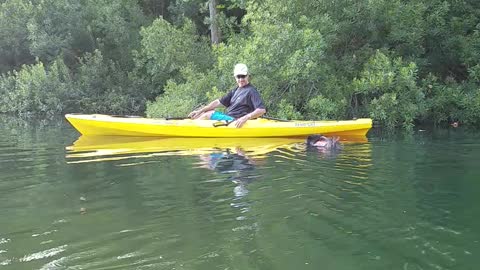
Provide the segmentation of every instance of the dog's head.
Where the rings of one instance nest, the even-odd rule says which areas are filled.
[[[336,150],[341,148],[341,146],[339,142],[339,137],[328,138],[328,137],[321,135],[315,134],[317,135],[312,135],[308,136],[307,141],[307,146],[315,147],[323,149],[332,150]]]

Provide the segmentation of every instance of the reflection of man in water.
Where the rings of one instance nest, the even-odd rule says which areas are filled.
[[[255,161],[247,156],[242,149],[238,148],[233,152],[229,149],[222,152],[216,152],[200,156],[206,168],[217,171],[223,174],[233,174],[228,178],[237,185],[234,189],[234,193],[236,197],[244,197],[248,192],[245,185],[252,181],[256,176],[252,174],[255,166]]]

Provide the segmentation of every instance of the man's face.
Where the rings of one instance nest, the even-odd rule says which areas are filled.
[[[248,84],[249,83],[248,79],[248,75],[237,75],[236,74],[235,79],[239,87],[242,87]]]

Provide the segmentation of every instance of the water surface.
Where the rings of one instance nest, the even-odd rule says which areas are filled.
[[[14,118],[3,118],[0,122],[0,269],[274,269],[477,269],[480,246],[480,185],[479,178],[480,132],[460,128],[415,130],[412,134],[386,135],[377,130],[371,131],[367,141],[344,142],[344,149],[337,153],[320,152],[305,148],[301,140],[280,141],[258,140],[243,142],[238,145],[220,140],[209,142],[110,139],[102,141],[79,138],[79,134],[63,121],[24,121]]]

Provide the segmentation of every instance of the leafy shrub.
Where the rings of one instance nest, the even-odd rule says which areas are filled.
[[[306,111],[306,118],[311,120],[322,119],[338,119],[344,116],[343,115],[342,111],[345,111],[345,101],[343,100],[340,102],[336,102],[321,95],[317,95],[319,96],[313,98],[309,100],[305,109]]]
[[[397,107],[398,107],[399,101],[396,93],[385,93],[378,98],[374,98],[371,102],[370,107],[370,117],[383,123],[388,129],[392,129],[397,126],[399,121],[398,117],[392,117],[392,112],[395,112]]]
[[[148,117],[153,117],[157,118],[166,117],[186,117],[193,109],[196,105],[196,99],[192,95],[192,90],[186,84],[178,85],[172,81],[168,81],[164,94],[160,96],[153,102],[147,102],[147,108],[146,113]]]
[[[72,87],[70,74],[68,70],[61,60],[56,60],[51,67],[46,68],[41,62],[36,64],[23,66],[22,70],[8,73],[0,77],[0,85],[2,96],[0,100],[2,112],[6,112],[24,114],[34,113],[51,115],[59,113],[63,111],[65,107],[64,101],[67,100],[67,96]]]
[[[423,86],[427,95],[426,96],[427,109],[423,118],[431,121],[436,124],[449,123],[456,121],[467,124],[474,125],[480,124],[480,90],[476,84],[471,84],[451,82],[447,84],[440,83],[436,77],[431,75],[422,81]]]
[[[185,79],[186,83],[177,83],[173,80],[169,80],[165,88],[165,92],[161,95],[153,102],[148,102],[146,113],[148,117],[185,117],[193,110],[206,102],[210,102],[224,94],[223,92],[218,91],[215,85],[215,76],[213,72],[205,73],[205,74],[197,71],[192,67],[187,67],[181,70],[181,77]]]
[[[408,128],[412,126],[415,119],[423,114],[425,107],[425,103],[424,94],[421,88],[417,86],[417,69],[414,63],[405,64],[400,57],[392,60],[382,52],[378,51],[366,64],[359,78],[354,79],[352,85],[355,93],[361,95],[364,101],[363,105],[367,107],[370,117],[381,122],[392,129],[394,126],[401,125]]]
[[[190,67],[201,71],[210,69],[213,63],[212,59],[211,51],[208,45],[208,40],[200,37],[196,33],[194,26],[188,19],[181,28],[177,28],[161,18],[154,20],[151,26],[143,28],[140,33],[142,38],[141,43],[141,50],[135,52],[136,76],[144,81],[144,85],[151,93],[160,94],[168,79],[178,81],[181,77],[180,70],[185,67]]]
[[[27,28],[30,19],[34,13],[34,6],[30,1],[18,0],[11,1],[0,1],[0,73],[4,73],[15,69],[19,69],[21,65],[34,63],[35,57],[30,54],[29,47],[29,32]]]
[[[303,118],[300,112],[297,111],[292,104],[290,104],[287,100],[283,99],[282,99],[276,108],[275,112],[274,110],[274,115],[279,118],[282,119],[294,120],[301,119]]]
[[[15,91],[16,82],[16,78],[13,73],[9,73],[5,74],[1,74],[0,77],[0,113],[4,113],[13,112],[13,105],[15,101],[15,100],[12,99],[15,98],[13,91]]]
[[[68,109],[78,112],[99,113],[115,114],[140,112],[144,107],[145,100],[142,92],[133,88],[126,72],[122,70],[118,64],[108,59],[104,59],[101,52],[97,50],[91,54],[87,53],[81,60],[80,66],[77,71],[77,75],[74,82],[75,90],[71,95],[74,101]]]
[[[471,92],[472,93],[467,94],[467,98],[465,100],[469,102],[466,105],[464,124],[475,126],[480,126],[480,88],[476,88],[476,89]]]

